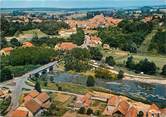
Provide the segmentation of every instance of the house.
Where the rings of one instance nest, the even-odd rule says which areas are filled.
[[[126,115],[124,116],[127,117],[137,117],[137,109],[133,106],[131,107],[130,107]]]
[[[58,31],[60,32],[58,32],[61,37],[71,37],[69,36],[76,33],[76,28],[71,28],[73,29],[63,30],[65,29]]]
[[[24,106],[34,114],[36,114],[41,108],[40,104],[33,99],[30,100],[26,102],[25,102]]]
[[[88,93],[83,96],[78,96],[76,100],[75,105],[77,108],[84,107],[89,107],[90,106],[92,101],[91,100],[91,95]]]
[[[114,111],[117,107],[120,101],[120,97],[118,96],[113,96],[109,99],[108,99],[107,103],[107,107],[105,109],[103,113],[104,115],[108,115],[112,116],[112,115]]]
[[[0,50],[0,55],[6,55],[4,56],[9,55],[10,55],[10,54],[13,50],[13,48],[11,47],[7,47]]]
[[[55,49],[62,50],[70,50],[74,48],[77,48],[77,45],[71,42],[62,42],[64,43],[60,43],[55,46]]]
[[[20,110],[16,110],[12,112],[12,116],[10,117],[28,117],[28,112],[26,111]]]
[[[22,46],[23,47],[32,47],[34,45],[30,42],[24,42]]]
[[[148,110],[148,112],[146,114],[147,117],[160,117],[161,112],[159,108],[156,104],[152,104]]]
[[[123,100],[124,101],[121,101],[115,110],[114,109],[113,116],[115,116],[124,117],[127,113],[130,106],[127,101]]]
[[[110,48],[109,44],[103,44],[103,49],[107,50],[111,49]]]
[[[51,104],[49,95],[48,94],[43,92],[41,93],[37,92],[36,90],[32,90],[32,91],[28,93],[28,94],[24,96],[23,101],[23,103],[14,111],[15,112],[10,115],[14,116],[16,113],[16,116],[19,112],[20,114],[20,112],[24,114],[25,117],[27,116],[27,114],[24,113],[28,112],[28,116],[29,117],[30,117],[36,114],[42,110],[44,109],[48,109],[49,108]],[[27,112],[22,112],[23,111],[25,111]],[[20,110],[21,110],[21,111],[17,111]]]
[[[100,38],[96,36],[91,36],[87,35],[85,36],[84,45],[91,47],[96,47],[97,45],[101,45],[102,43]]]

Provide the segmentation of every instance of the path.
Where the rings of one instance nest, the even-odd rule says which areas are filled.
[[[147,53],[148,51],[149,46],[153,37],[157,32],[157,30],[152,30],[152,32],[147,35],[141,45],[139,49],[137,50],[141,53]]]

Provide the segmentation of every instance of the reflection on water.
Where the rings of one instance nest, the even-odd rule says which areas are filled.
[[[121,94],[126,95],[129,97],[137,99],[140,98],[147,101],[151,103],[154,102],[162,106],[162,107],[166,107],[166,87],[165,85],[157,84],[147,84],[134,81],[115,81],[107,83],[106,81],[97,80],[96,83],[97,86],[105,87],[105,88],[109,89],[114,92]],[[60,73],[59,73],[54,76],[54,82],[58,82],[56,83],[63,82],[70,82],[83,85],[86,85],[86,79],[88,78],[79,75],[79,74]]]
[[[157,84],[149,84],[143,83],[132,81],[113,81],[115,82],[111,82],[107,83],[106,89],[107,88],[113,91],[114,92],[126,95],[126,94],[131,97],[134,98],[140,98],[144,99],[149,102],[154,102],[164,107],[166,107],[166,87],[165,85]]]

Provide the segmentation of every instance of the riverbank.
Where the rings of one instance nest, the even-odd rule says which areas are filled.
[[[124,80],[137,81],[138,82],[152,84],[159,84],[166,85],[166,80],[162,79],[154,79],[146,78],[136,77],[132,77],[126,76],[122,79]]]

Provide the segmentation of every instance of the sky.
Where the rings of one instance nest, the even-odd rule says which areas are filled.
[[[141,6],[145,6],[162,5],[166,5],[166,0],[0,0],[0,7],[3,8],[26,8],[41,7],[45,7],[50,8],[48,7],[55,8],[87,8],[104,7],[124,7]]]

